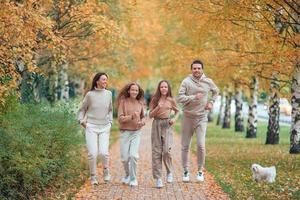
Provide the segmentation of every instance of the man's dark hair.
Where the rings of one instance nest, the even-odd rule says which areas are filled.
[[[194,60],[191,65],[191,70],[193,66],[193,64],[201,64],[202,68],[203,69],[204,69],[204,65],[202,61],[198,60]]]

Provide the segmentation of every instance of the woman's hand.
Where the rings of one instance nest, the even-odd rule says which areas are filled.
[[[81,122],[81,124],[80,125],[84,128],[86,129],[86,122]]]

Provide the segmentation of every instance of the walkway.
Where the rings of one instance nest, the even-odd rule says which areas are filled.
[[[197,169],[196,160],[196,156],[191,155],[191,182],[187,183],[182,183],[182,176],[180,142],[180,136],[176,134],[174,136],[173,152],[174,182],[171,184],[166,183],[165,178],[166,173],[164,168],[164,176],[163,178],[165,187],[161,189],[155,188],[155,184],[152,177],[151,160],[151,121],[148,121],[146,125],[142,130],[142,134],[140,150],[140,157],[138,167],[138,179],[139,185],[135,188],[130,187],[121,183],[121,179],[124,173],[122,165],[120,160],[119,141],[112,145],[110,152],[111,158],[110,167],[112,178],[111,182],[105,184],[102,179],[102,168],[100,164],[98,168],[100,184],[97,186],[91,186],[88,179],[85,184],[76,195],[76,199],[95,199],[116,200],[120,199],[124,200],[126,199],[130,200],[135,199],[142,200],[153,199],[170,200],[174,199],[178,200],[187,199],[191,200],[202,199],[210,199],[225,200],[229,198],[221,189],[217,184],[211,174],[205,173],[205,182],[203,183],[196,182],[195,178]]]

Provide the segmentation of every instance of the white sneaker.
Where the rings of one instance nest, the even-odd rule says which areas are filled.
[[[189,182],[190,181],[189,172],[188,171],[184,171],[183,177],[182,181],[183,179],[183,182]]]
[[[138,186],[138,183],[136,179],[132,180],[131,180],[129,184],[131,186]]]
[[[108,168],[104,168],[103,171],[104,181],[106,182],[110,181],[111,177],[109,173],[109,169]]]
[[[163,183],[161,178],[157,178],[159,179],[156,179],[156,187],[158,188],[162,188],[163,187]]]
[[[99,184],[97,178],[97,176],[91,176],[90,180],[92,185],[98,185]]]
[[[202,171],[198,171],[196,179],[197,179],[197,181],[203,182],[204,180],[204,173]]]
[[[122,181],[123,184],[129,184],[130,180],[130,177],[128,176],[124,176],[126,177],[123,177],[121,181]]]
[[[172,173],[168,173],[167,176],[167,181],[168,183],[172,183],[173,181],[173,177]]]

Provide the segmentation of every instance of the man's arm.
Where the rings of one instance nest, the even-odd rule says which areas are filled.
[[[190,95],[190,96],[186,94],[187,92],[187,88],[186,83],[187,82],[183,81],[180,86],[179,91],[178,99],[177,99],[179,103],[182,103],[184,105],[188,104],[188,103],[196,98],[196,95]]]
[[[219,89],[218,88],[212,80],[210,82],[210,89],[212,93],[212,95],[210,101],[212,104],[214,103],[217,98],[217,97],[219,93]]]

